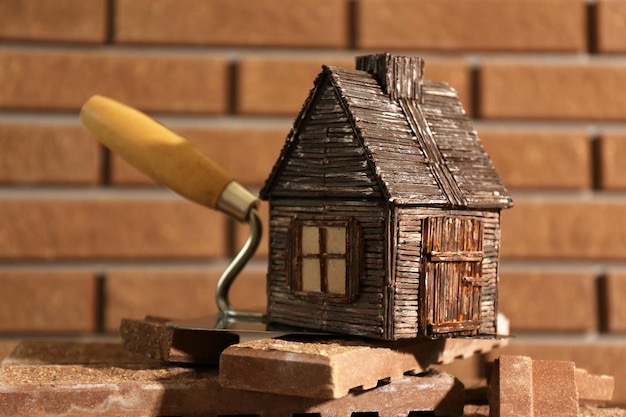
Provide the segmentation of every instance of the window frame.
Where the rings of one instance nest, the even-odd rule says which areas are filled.
[[[361,229],[358,221],[352,217],[348,218],[321,216],[323,217],[307,217],[295,216],[292,220],[289,233],[291,244],[288,249],[288,284],[292,292],[297,296],[315,302],[333,301],[340,302],[352,302],[358,294],[358,290],[362,267],[362,248]],[[302,262],[306,258],[319,259],[321,272],[324,268],[322,262],[328,259],[345,259],[345,290],[344,294],[328,292],[327,276],[323,276],[320,271],[320,291],[303,291]],[[317,257],[303,254],[302,243],[303,227],[315,227],[319,228],[330,227],[345,227],[346,244],[344,257],[322,253],[324,248],[320,248],[320,252]]]

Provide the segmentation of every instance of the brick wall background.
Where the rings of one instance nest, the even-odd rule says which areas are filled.
[[[394,51],[426,57],[426,78],[447,81],[457,89],[507,187],[512,191],[516,206],[503,216],[500,310],[509,316],[515,339],[507,350],[547,359],[576,360],[578,367],[617,376],[616,402],[626,404],[626,112],[626,0],[298,0],[0,0],[0,356],[20,338],[46,336],[105,336],[114,334],[121,317],[141,317],[148,313],[166,316],[191,317],[214,312],[213,288],[218,276],[247,235],[247,228],[157,187],[103,148],[79,125],[77,114],[83,102],[94,93],[107,95],[144,110],[200,146],[244,184],[257,192],[274,162],[288,130],[323,63],[352,67],[354,56],[368,52]],[[237,307],[262,310],[266,251],[263,247],[234,288],[233,301]],[[479,365],[472,359],[461,372],[472,373]]]

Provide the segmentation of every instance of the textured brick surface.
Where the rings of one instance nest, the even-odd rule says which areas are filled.
[[[17,123],[0,123],[0,183],[31,184],[50,184],[54,183],[87,184],[95,184],[99,179],[101,170],[100,159],[100,148],[89,136],[85,129],[74,123],[46,123],[21,122]]]
[[[314,0],[299,1],[295,3],[288,0],[268,0],[253,2],[246,2],[223,0],[122,0],[117,2],[115,14],[117,24],[115,30],[115,40],[124,43],[192,44],[242,46],[313,47],[339,48],[347,46],[348,38],[348,3],[344,0],[329,0],[324,2],[324,7],[318,7],[318,3]]]
[[[575,378],[579,396],[579,404],[599,405],[604,406],[613,398],[614,386],[614,377],[607,375],[591,375],[586,370],[577,368],[575,371]]]
[[[87,271],[52,271],[42,270],[4,269],[0,273],[0,332],[26,332],[30,331],[51,332],[90,332],[95,330],[97,309],[96,300],[96,282],[94,274]]]
[[[626,300],[626,271],[620,270],[610,270],[605,277],[602,278],[602,282],[604,301],[605,317],[606,321],[605,325],[608,331],[621,333],[626,332],[626,303],[623,302]]]
[[[491,378],[489,396],[490,411],[489,417],[510,417],[514,416],[525,417],[533,417],[533,368],[532,359],[529,357],[509,355],[503,355],[495,360],[493,373]]]
[[[447,0],[433,2],[426,0],[408,2],[400,0],[360,0],[357,5],[357,47],[368,49],[409,48],[423,50],[442,50],[451,51],[472,50],[555,51],[583,51],[586,45],[584,1],[558,0],[517,0],[511,1],[485,0],[469,1]]]
[[[613,376],[615,380],[615,389],[612,404],[626,404],[626,368],[620,365],[626,361],[626,345],[621,341],[597,341],[577,339],[553,338],[549,340],[516,338],[512,340],[509,345],[487,354],[487,360],[493,360],[501,355],[519,355],[528,356],[535,360],[545,360],[568,361],[574,362],[577,368],[585,369],[592,374]]]
[[[215,285],[223,270],[218,268],[165,270],[161,268],[139,268],[131,270],[112,270],[107,273],[104,289],[105,309],[107,313],[105,319],[105,330],[115,332],[119,327],[122,318],[140,319],[148,315],[173,318],[194,318],[218,313],[215,301]],[[235,280],[230,293],[230,300],[234,308],[250,311],[264,312],[266,303],[265,284],[265,270],[249,268]]]
[[[510,189],[522,188],[587,189],[592,185],[592,152],[591,142],[585,130],[556,130],[522,129],[518,130],[499,128],[479,127],[478,132],[483,143],[506,187]]]
[[[15,40],[73,42],[103,43],[106,38],[107,34],[106,22],[107,6],[106,0],[92,0],[88,1],[78,0],[13,0],[0,2],[0,38]]]
[[[321,70],[322,65],[332,65],[348,68],[355,68],[354,57],[345,57],[323,56],[296,58],[286,56],[270,57],[259,55],[245,55],[239,61],[237,67],[237,85],[236,104],[237,112],[243,114],[277,114],[289,116],[295,116],[300,110],[317,75]],[[430,80],[445,81],[457,89],[463,102],[471,106],[470,93],[470,75],[469,66],[461,60],[435,60],[427,61],[425,68],[425,77]]]
[[[511,329],[513,333],[521,331],[570,332],[582,332],[593,331],[598,328],[597,307],[596,278],[592,271],[577,271],[568,273],[531,270],[523,271],[509,271],[503,270],[501,274],[499,290],[499,310],[511,321]]]
[[[356,414],[391,416],[408,415],[412,411],[441,415],[460,415],[463,411],[463,387],[451,375],[406,376],[399,380],[369,391],[358,391],[331,402],[321,402],[317,399],[227,389],[220,386],[216,367],[199,369],[165,366],[124,351],[119,345],[110,344],[26,343],[20,346],[26,357],[15,355],[10,362],[0,367],[0,414],[23,417],[82,416],[118,417],[123,416],[196,416],[255,415],[283,417],[306,414],[347,417]]]
[[[626,157],[626,133],[622,132],[604,132],[599,139],[600,175],[600,182],[603,189],[617,190],[618,189],[626,189],[626,179],[625,170],[623,162]]]
[[[0,218],[16,220],[5,225],[0,236],[0,259],[128,259],[207,258],[223,255],[224,229],[223,216],[194,204],[165,197],[148,198],[132,197],[111,198],[104,195],[100,197],[82,198],[76,196],[58,199],[44,198],[4,199],[0,205]]]
[[[0,91],[0,109],[44,109],[77,111],[90,96],[96,93],[103,94],[147,111],[202,113],[223,113],[227,107],[227,63],[222,57],[204,54],[130,53],[111,51],[102,52],[65,49],[61,50],[2,48],[0,52],[0,67],[5,68],[0,74],[0,85],[4,86]]]
[[[264,125],[219,127],[187,127],[167,126],[196,145],[227,171],[235,180],[247,186],[259,187],[263,185],[277,159],[286,137],[289,131],[290,125],[285,122],[284,126],[276,124],[269,127]],[[120,159],[115,156],[112,161],[112,170],[111,177],[114,184],[126,185],[137,184],[153,184],[150,179]]]
[[[626,106],[621,93],[626,86],[626,71],[623,63],[595,61],[590,62],[524,61],[511,59],[498,61],[494,60],[485,62],[480,68],[480,116],[489,119],[538,119],[623,120],[626,116]]]
[[[557,415],[564,417],[579,417],[579,402],[575,374],[575,363],[570,361],[533,360],[532,366],[533,392],[533,416],[538,417],[552,417]]]
[[[626,36],[626,26],[624,23],[624,17],[626,14],[626,2],[619,0],[598,0],[596,7],[596,23],[595,23],[597,42],[597,48],[600,53],[613,53],[626,52],[626,44],[624,40]]]
[[[304,340],[289,338],[254,340],[229,346],[220,356],[220,382],[222,386],[230,388],[322,399],[341,398],[354,388],[369,390],[377,386],[380,380],[399,380],[408,370],[418,374],[426,371],[430,365],[450,363],[455,359],[471,356],[476,353],[491,351],[502,343],[497,340],[442,338],[434,340],[414,339],[385,343],[313,336]],[[248,373],[255,374],[257,378],[249,378]]]
[[[551,199],[529,198],[515,198],[515,207],[502,213],[502,258],[531,259],[566,259],[571,260],[592,259],[605,260],[610,259],[621,260],[626,252],[626,223],[615,220],[624,218],[626,214],[626,202],[610,199],[579,200],[574,198],[555,198]]]

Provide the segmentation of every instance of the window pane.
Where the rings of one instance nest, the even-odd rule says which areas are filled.
[[[340,294],[346,294],[346,263],[345,259],[327,259],[327,282],[328,286],[327,290],[329,293]]]
[[[303,255],[318,254],[320,253],[319,244],[319,228],[314,226],[302,226],[302,236],[301,247]]]
[[[327,253],[332,254],[346,254],[346,227],[326,227],[326,249]]]
[[[321,276],[319,259],[315,258],[316,259],[302,259],[302,291],[321,291]]]

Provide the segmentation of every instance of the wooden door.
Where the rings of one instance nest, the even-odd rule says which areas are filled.
[[[423,265],[420,286],[421,315],[420,322],[422,334],[433,336],[440,335],[469,335],[476,334],[480,326],[481,312],[481,287],[484,283],[481,274],[483,254],[483,225],[479,218],[431,217],[424,220],[423,235]]]

